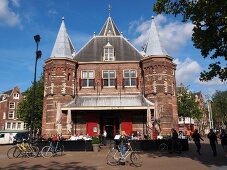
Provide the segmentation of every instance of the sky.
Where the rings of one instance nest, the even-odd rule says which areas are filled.
[[[109,14],[108,7],[110,3],[111,7],[111,16],[118,28],[129,41],[140,51],[147,41],[148,34],[152,16],[154,16],[156,25],[163,45],[168,54],[172,57],[177,65],[176,75],[177,85],[182,84],[187,87],[193,92],[197,92],[201,91],[205,97],[211,97],[216,90],[227,90],[227,83],[221,81],[216,78],[208,82],[200,82],[199,79],[200,72],[206,69],[211,61],[202,57],[199,49],[195,49],[191,40],[193,24],[189,22],[183,24],[180,17],[176,18],[170,15],[157,15],[153,10],[154,0],[63,0],[0,0],[0,93],[7,91],[16,86],[20,88],[22,92],[29,88],[34,78],[35,57],[36,45],[33,36],[38,34],[42,37],[38,47],[42,52],[42,57],[38,60],[37,71],[37,80],[43,71],[44,62],[50,57],[60,26],[62,17],[64,17],[66,28],[76,50],[79,51],[92,37],[94,33],[98,34],[105,22]]]

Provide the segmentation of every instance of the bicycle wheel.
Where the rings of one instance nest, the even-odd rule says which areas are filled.
[[[161,145],[160,143],[159,150],[161,152],[167,152],[168,150],[168,145],[164,143],[162,143]]]
[[[56,154],[60,156],[62,156],[64,151],[64,147],[65,146],[62,145],[58,146],[56,153],[57,152]]]
[[[17,148],[17,146],[14,146],[10,148],[7,152],[7,157],[10,159],[14,158],[14,153]]]
[[[51,147],[49,146],[44,146],[41,151],[41,155],[45,158],[47,158],[52,157],[53,153],[52,154]]]
[[[23,153],[21,151],[18,147],[16,147],[14,152],[13,155],[14,158],[23,157]]]
[[[29,157],[37,157],[37,156],[39,152],[39,148],[36,146],[30,146],[27,148],[27,152],[26,152]]]
[[[107,155],[106,157],[107,163],[108,165],[115,166],[119,164],[120,156],[120,152],[119,154],[118,150],[114,149],[111,149]]]
[[[137,167],[143,166],[142,165],[142,160],[141,156],[137,153],[136,152],[132,152],[130,156],[130,159],[133,164]]]

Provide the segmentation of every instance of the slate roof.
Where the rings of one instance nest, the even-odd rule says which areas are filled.
[[[106,21],[100,32],[99,36],[95,36],[77,53],[74,58],[76,60],[79,62],[92,62],[96,61],[101,62],[103,61],[104,50],[104,46],[105,46],[109,43],[113,46],[115,53],[115,60],[113,61],[140,61],[143,57],[139,51],[125,38],[122,35],[117,28],[117,27],[111,17],[109,16]]]
[[[84,62],[99,61],[103,61],[104,46],[109,42],[113,47],[115,51],[115,61],[138,61],[142,59],[144,57],[123,37],[121,36],[114,36],[110,37],[102,36],[95,36],[76,54],[75,59],[76,60],[79,62]]]

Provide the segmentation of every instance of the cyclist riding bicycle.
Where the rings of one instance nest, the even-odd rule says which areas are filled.
[[[122,156],[124,156],[128,147],[129,143],[128,141],[128,137],[125,131],[122,131],[122,134],[120,138],[120,149]]]

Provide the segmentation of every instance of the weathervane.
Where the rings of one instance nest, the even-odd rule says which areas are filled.
[[[110,4],[108,6],[109,16],[110,18],[111,9],[111,5]]]

